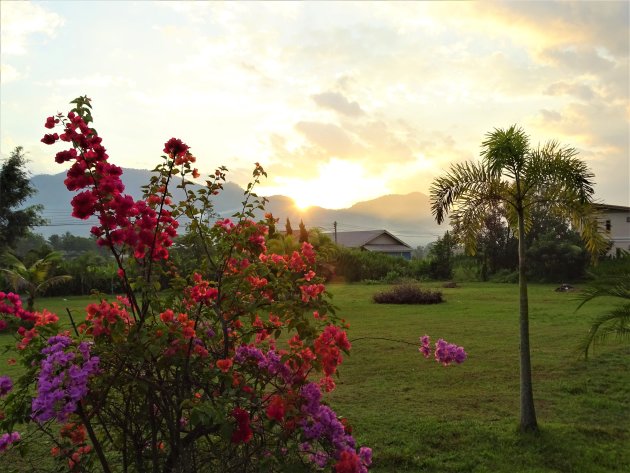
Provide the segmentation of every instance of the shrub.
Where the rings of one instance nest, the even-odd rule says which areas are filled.
[[[503,283],[507,283],[514,284],[518,282],[518,271],[511,271],[507,269],[501,269],[490,278],[490,282]]]
[[[339,253],[336,264],[337,274],[346,277],[348,282],[355,282],[367,280],[383,280],[390,274],[395,277],[402,276],[406,276],[408,272],[409,262],[399,257],[393,257],[382,253],[370,252],[344,248]]]
[[[366,473],[371,460],[371,449],[358,446],[335,412],[324,403],[323,394],[334,389],[334,376],[350,346],[343,322],[336,315],[316,269],[316,254],[311,244],[305,241],[289,255],[269,252],[266,237],[271,219],[254,222],[255,212],[265,205],[251,190],[265,173],[257,163],[240,209],[232,218],[215,221],[206,217],[212,213],[212,198],[222,190],[226,169],[221,167],[206,181],[207,186],[196,191],[187,184],[199,175],[188,146],[174,137],[165,143],[164,154],[140,201],[124,194],[120,168],[110,163],[101,139],[90,126],[92,119],[88,97],[75,99],[76,108],[69,114],[48,117],[46,128],[63,127],[63,132],[44,135],[43,143],[65,142],[71,148],[56,154],[57,163],[72,162],[65,184],[70,191],[80,191],[72,200],[73,216],[83,219],[98,215],[99,223],[90,230],[101,246],[110,250],[116,262],[116,276],[125,295],[87,305],[84,317],[73,318],[71,333],[51,311],[31,312],[23,310],[19,294],[0,292],[0,330],[7,327],[6,318],[20,319],[16,337],[17,358],[24,368],[16,381],[0,375],[0,453],[17,443],[22,450],[45,439],[54,441],[55,471],[145,472],[150,471],[177,472],[218,471],[227,472],[348,471]],[[194,258],[176,259],[172,248],[182,214],[190,219],[188,234]],[[176,203],[169,190],[179,184],[187,199]]]
[[[384,304],[435,304],[443,302],[442,293],[438,291],[423,290],[418,284],[399,284],[388,290],[374,294],[373,298],[374,302]]]

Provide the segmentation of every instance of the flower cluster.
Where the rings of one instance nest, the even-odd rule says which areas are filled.
[[[346,332],[334,325],[328,325],[317,339],[315,340],[314,347],[315,352],[321,361],[325,375],[329,377],[332,376],[343,359],[341,352],[350,350],[351,345],[348,340]]]
[[[21,436],[17,431],[10,433],[5,433],[0,436],[0,452],[5,451],[10,445],[15,443],[21,440]]]
[[[245,410],[238,407],[233,409],[232,415],[236,421],[237,425],[236,429],[232,432],[231,441],[234,443],[246,443],[250,441],[253,435],[250,425],[250,414]]]
[[[63,443],[60,443],[51,449],[51,454],[55,457],[62,456],[68,458],[68,467],[70,471],[78,471],[78,467],[85,455],[89,454],[93,450],[91,446],[86,444],[86,440],[87,436],[85,427],[81,424],[70,422],[62,426],[59,435]]]
[[[434,357],[436,361],[444,366],[447,366],[453,363],[461,364],[466,360],[467,354],[463,347],[447,342],[440,338],[435,344],[435,348]],[[426,335],[420,337],[421,345],[418,350],[423,354],[425,358],[429,358],[431,353],[430,342],[430,336]]]
[[[14,316],[24,321],[30,322],[35,320],[34,314],[25,310],[22,305],[22,302],[19,295],[11,292],[7,293],[0,291],[0,314],[5,314]],[[0,331],[6,329],[8,325],[6,321],[0,318]]]
[[[98,216],[100,225],[92,227],[91,233],[96,236],[99,244],[111,247],[126,245],[131,248],[135,257],[139,259],[144,258],[150,248],[152,259],[166,259],[168,255],[167,248],[172,245],[172,240],[177,234],[178,223],[172,216],[171,212],[161,207],[169,202],[167,197],[134,201],[132,197],[123,193],[124,187],[121,179],[122,169],[107,162],[108,156],[100,138],[93,129],[89,128],[81,116],[71,112],[62,121],[65,131],[60,135],[47,133],[41,141],[47,144],[53,144],[58,140],[72,142],[73,148],[57,153],[55,160],[59,163],[74,161],[67,174],[67,178],[64,182],[69,191],[84,190],[72,198],[73,216],[80,219],[86,219],[93,215]],[[167,142],[166,148],[176,151],[177,157],[184,147],[186,153],[188,147],[182,143],[169,146]],[[60,120],[49,117],[46,122],[46,128],[54,127]]]
[[[113,329],[120,326],[126,331],[134,322],[127,310],[128,302],[123,298],[119,298],[119,302],[108,302],[104,300],[98,304],[92,303],[87,306],[86,324],[81,327],[83,331],[96,337],[104,335],[110,335]]]
[[[97,373],[99,366],[99,358],[90,354],[90,345],[86,342],[81,342],[76,348],[76,352],[68,349],[73,346],[72,338],[64,335],[59,335],[48,338],[47,345],[41,352],[45,357],[41,362],[37,386],[37,395],[32,402],[32,415],[35,420],[42,422],[54,418],[61,422],[65,421],[69,415],[76,411],[78,402],[87,394],[88,390],[87,386],[89,377]],[[79,354],[82,361],[77,360]]]
[[[301,390],[301,395],[304,401],[301,409],[304,416],[301,426],[306,441],[301,444],[301,450],[307,453],[310,460],[323,469],[331,461],[335,461],[335,471],[339,473],[365,473],[371,463],[372,450],[364,446],[360,449],[358,455],[355,449],[355,441],[344,424],[339,420],[333,410],[321,403],[321,392],[319,386],[314,383],[308,383]],[[332,455],[317,448],[316,441],[331,445],[333,449]]]
[[[57,315],[48,311],[45,308],[43,311],[39,312],[28,313],[28,317],[29,321],[34,321],[34,326],[29,329],[23,326],[18,327],[17,334],[22,338],[17,344],[18,350],[24,350],[29,345],[31,341],[39,335],[38,328],[45,325],[56,323],[59,319]]]
[[[310,300],[315,298],[325,291],[325,286],[322,284],[312,284],[308,285],[299,286],[302,294],[302,301],[307,302]]]
[[[13,388],[13,384],[11,378],[7,376],[3,375],[4,376],[0,376],[0,397],[2,397],[9,393],[12,389]]]

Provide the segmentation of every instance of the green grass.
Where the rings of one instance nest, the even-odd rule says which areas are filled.
[[[374,472],[597,472],[630,471],[630,350],[628,346],[612,344],[598,348],[590,362],[579,361],[574,350],[578,339],[583,336],[595,314],[614,303],[610,299],[586,306],[576,312],[575,294],[554,292],[551,285],[531,285],[530,290],[530,313],[534,395],[541,432],[540,436],[524,436],[517,433],[519,410],[518,335],[518,288],[514,285],[478,283],[452,289],[442,289],[447,303],[428,306],[377,305],[371,302],[371,295],[384,287],[360,285],[334,285],[329,288],[340,313],[351,324],[350,339],[381,337],[416,343],[419,336],[429,333],[434,339],[441,337],[465,347],[470,358],[462,365],[443,368],[431,360],[425,360],[413,346],[382,340],[357,339],[342,367],[337,389],[329,396],[330,404],[353,423],[358,441],[374,449]]]
[[[630,346],[613,343],[598,347],[587,363],[579,359],[574,351],[578,340],[585,334],[593,317],[616,302],[610,298],[588,304],[578,311],[574,293],[555,293],[551,285],[530,285],[530,320],[535,402],[541,431],[539,436],[518,434],[517,429],[519,412],[518,335],[518,290],[516,285],[470,283],[457,288],[445,289],[438,285],[424,284],[428,289],[440,287],[446,302],[438,305],[389,305],[372,303],[372,295],[386,286],[333,284],[329,288],[340,313],[351,325],[350,340],[366,337],[390,338],[416,344],[419,336],[426,334],[465,346],[470,358],[462,365],[443,368],[432,360],[425,360],[414,346],[383,340],[362,339],[354,341],[351,354],[343,363],[337,389],[327,397],[337,412],[350,420],[359,443],[374,448],[373,472],[530,472],[534,473],[569,472],[625,472],[630,470]],[[40,299],[38,305],[63,315],[67,306],[78,318],[90,298]],[[8,374],[6,368],[6,354],[0,354],[0,373]],[[10,343],[10,336],[2,335],[0,346]],[[4,471],[0,456],[0,471]]]

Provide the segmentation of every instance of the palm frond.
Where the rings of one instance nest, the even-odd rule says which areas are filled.
[[[578,352],[582,354],[587,360],[589,352],[595,343],[601,343],[605,341],[612,335],[622,340],[630,340],[630,302],[614,309],[595,318],[587,334],[579,343],[577,347]]]
[[[27,279],[19,272],[15,270],[4,268],[0,268],[0,272],[1,271],[6,274],[6,279],[7,277],[9,283],[15,292],[20,292],[24,288],[28,287],[29,283]]]
[[[484,199],[495,200],[500,199],[501,195],[495,195],[500,187],[500,180],[491,176],[489,170],[482,165],[470,162],[454,164],[448,173],[435,179],[430,187],[431,209],[433,215],[438,223],[442,223],[447,213],[452,209],[455,204],[468,205],[468,201],[476,201]]]
[[[500,129],[496,128],[493,132],[488,133],[485,140],[482,143],[482,148],[481,155],[490,172],[493,177],[500,177],[504,175],[514,180],[521,175],[526,162],[526,158],[529,148],[529,137],[522,128],[513,125],[507,129]]]
[[[26,272],[26,267],[23,261],[21,261],[15,254],[8,252],[4,252],[0,258],[0,263],[7,268],[13,269],[19,272]]]
[[[36,288],[36,292],[42,294],[50,288],[68,281],[72,279],[72,276],[68,275],[61,275],[57,276],[54,276],[45,280],[39,284]]]

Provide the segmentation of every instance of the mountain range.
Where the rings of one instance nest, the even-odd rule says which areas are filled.
[[[289,197],[278,195],[268,196],[269,201],[265,209],[279,219],[278,228],[283,229],[287,218],[291,220],[292,228],[297,229],[299,222],[303,220],[307,228],[318,227],[327,232],[332,232],[336,221],[338,231],[386,229],[413,247],[434,241],[449,228],[444,225],[438,227],[431,215],[428,195],[419,192],[404,194],[387,195],[370,200],[357,203],[347,209],[327,209],[320,207],[311,207],[307,209],[299,209]],[[49,222],[44,226],[37,227],[33,230],[47,238],[53,234],[62,234],[66,232],[86,237],[95,220],[82,221],[71,217],[70,201],[75,193],[68,192],[63,182],[67,175],[63,172],[55,175],[44,174],[33,176],[30,182],[38,192],[27,201],[26,205],[41,204],[44,209],[41,215]],[[222,192],[213,199],[215,210],[221,217],[229,217],[241,208],[243,199],[243,189],[236,184],[227,181]],[[141,187],[150,181],[151,172],[147,170],[124,168],[122,178],[126,192],[138,200],[142,195]],[[183,195],[180,189],[173,189],[175,201],[181,199]]]

